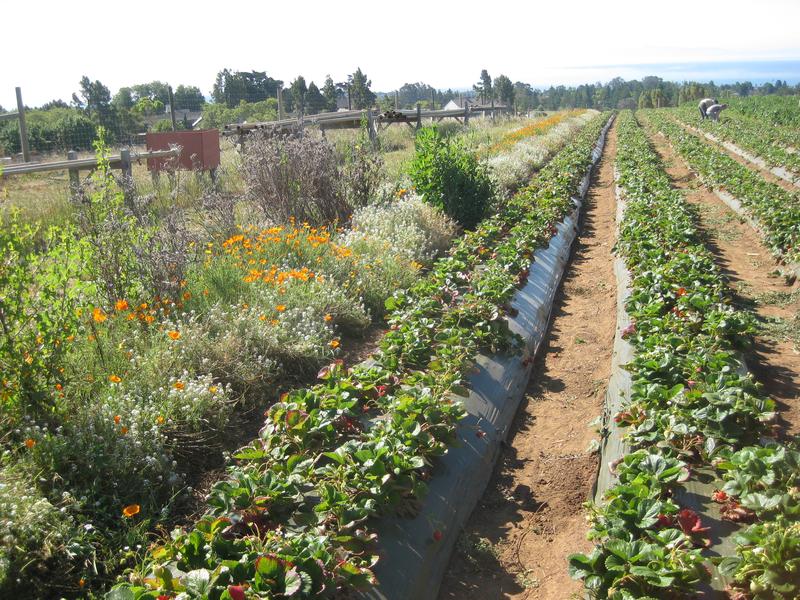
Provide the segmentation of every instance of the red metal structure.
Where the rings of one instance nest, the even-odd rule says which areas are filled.
[[[153,133],[149,131],[146,135],[146,145],[148,150],[168,150],[171,146],[178,145],[182,147],[181,155],[176,159],[148,159],[147,166],[149,171],[156,172],[178,168],[189,170],[211,171],[213,175],[220,163],[220,151],[219,132],[216,128],[207,130],[163,132]]]

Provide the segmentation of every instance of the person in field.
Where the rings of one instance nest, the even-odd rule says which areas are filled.
[[[728,104],[714,104],[707,108],[706,112],[706,116],[713,121],[717,122],[719,120],[719,116],[722,110],[728,108]]]
[[[699,109],[702,121],[707,118],[707,109],[713,105],[719,104],[718,103],[717,99],[713,98],[703,98],[699,103]]]

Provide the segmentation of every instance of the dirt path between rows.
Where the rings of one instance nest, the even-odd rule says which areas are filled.
[[[610,129],[607,142],[587,198],[581,231],[573,249],[572,261],[554,303],[551,327],[533,369],[527,391],[491,482],[464,530],[442,584],[439,600],[548,599],[580,598],[581,584],[568,578],[567,556],[574,552],[591,550],[592,544],[586,540],[587,524],[582,505],[590,495],[597,469],[598,456],[586,450],[597,435],[590,423],[600,415],[610,372],[611,354],[616,323],[616,288],[611,251],[615,241],[615,204],[613,166],[616,150],[616,126]]]
[[[774,275],[775,264],[769,251],[761,242],[759,235],[701,183],[661,135],[650,135],[675,188],[686,190],[686,199],[699,207],[700,225],[707,237],[708,246],[714,255],[717,263],[728,279],[735,303],[753,312],[761,325],[754,347],[745,357],[749,368],[758,381],[763,384],[765,393],[776,400],[782,421],[780,425],[784,434],[800,434],[800,354],[797,347],[800,343],[800,285],[788,286],[782,277]]]

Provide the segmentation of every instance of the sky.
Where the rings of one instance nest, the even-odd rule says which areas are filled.
[[[392,91],[407,82],[424,82],[438,88],[469,89],[483,69],[540,87],[607,81],[614,77],[637,78],[651,74],[674,80],[695,79],[722,81],[787,79],[791,85],[800,81],[800,0],[731,0],[715,3],[677,0],[665,4],[630,0],[577,0],[543,3],[534,0],[481,2],[471,9],[468,0],[441,2],[436,0],[288,2],[227,0],[214,2],[87,0],[76,2],[30,0],[4,3],[2,11],[0,106],[10,109],[15,103],[14,87],[20,85],[26,105],[35,106],[56,98],[69,101],[82,75],[102,81],[114,93],[119,87],[155,80],[197,86],[208,96],[219,69],[257,70],[288,83],[299,74],[321,85],[327,73],[340,82],[358,66],[370,77],[373,91]]]

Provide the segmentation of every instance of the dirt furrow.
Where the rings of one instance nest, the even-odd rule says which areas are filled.
[[[749,368],[759,382],[763,384],[765,393],[776,400],[781,418],[781,429],[784,434],[800,434],[800,285],[788,286],[782,277],[775,274],[775,265],[770,252],[762,243],[759,235],[730,209],[712,192],[705,187],[661,135],[651,135],[651,139],[663,161],[674,186],[685,191],[687,200],[699,208],[701,228],[707,237],[708,245],[721,269],[728,279],[734,300],[739,306],[752,311],[760,324],[754,346],[745,356]]]
[[[599,166],[593,177],[571,263],[554,303],[551,327],[533,369],[526,394],[493,478],[460,538],[442,584],[439,600],[550,599],[580,598],[581,584],[570,580],[567,570],[567,555],[592,549],[586,538],[587,525],[582,505],[589,497],[597,469],[597,455],[587,449],[598,435],[590,423],[600,415],[609,374],[616,319],[616,288],[611,253],[615,240],[615,204],[613,167],[616,150],[616,127],[611,128]]]

